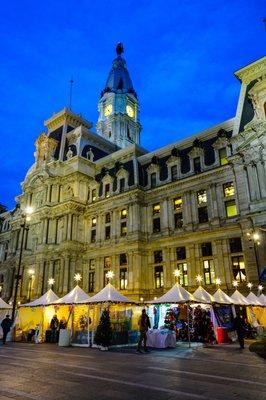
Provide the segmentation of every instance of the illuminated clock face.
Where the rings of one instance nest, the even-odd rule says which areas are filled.
[[[105,116],[109,116],[112,112],[112,105],[110,104],[108,105],[104,108],[104,114]]]
[[[126,107],[126,111],[129,117],[132,117],[130,118],[134,117],[134,110],[132,106],[128,105]]]

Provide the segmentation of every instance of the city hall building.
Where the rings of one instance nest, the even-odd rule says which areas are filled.
[[[28,171],[22,184],[22,193],[16,199],[16,209],[1,214],[0,253],[0,289],[3,299],[12,301],[21,250],[21,275],[18,297],[21,302],[38,297],[48,289],[48,278],[55,278],[53,289],[60,297],[74,287],[74,274],[81,273],[80,286],[91,295],[99,291],[107,282],[106,272],[114,271],[113,285],[133,299],[152,299],[169,289],[175,282],[174,270],[180,270],[180,283],[190,291],[198,285],[195,279],[198,274],[203,278],[202,284],[212,293],[216,290],[215,279],[221,278],[221,288],[230,293],[233,280],[238,280],[240,289],[247,291],[246,282],[253,282],[255,289],[261,272],[266,265],[266,56],[244,67],[234,74],[241,84],[236,116],[186,139],[178,140],[151,153],[140,146],[141,127],[138,97],[130,77],[123,54],[123,47],[119,43],[113,64],[98,104],[99,117],[95,133],[90,122],[66,108],[53,115],[45,121],[45,129],[36,140],[35,162]],[[26,227],[22,244],[24,213],[29,205],[33,210],[30,221],[26,221]]]

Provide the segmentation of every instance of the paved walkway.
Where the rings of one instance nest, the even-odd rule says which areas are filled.
[[[147,354],[138,354],[132,349],[118,349],[107,352],[102,352],[96,349],[78,348],[60,348],[55,345],[43,344],[39,345],[18,343],[10,343],[5,346],[0,345],[0,400],[14,399],[23,400],[70,400],[81,399],[130,400],[154,399],[168,400],[172,399],[225,400],[237,399],[246,400],[266,400],[266,362],[247,349],[240,350],[237,345],[218,345],[207,348],[200,347],[189,349],[184,345],[174,349],[154,350]]]

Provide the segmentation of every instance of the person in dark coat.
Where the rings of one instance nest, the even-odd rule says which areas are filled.
[[[56,314],[55,314],[51,320],[50,324],[51,334],[51,341],[52,343],[56,343],[58,340],[59,321]]]
[[[3,332],[3,344],[6,344],[6,339],[7,335],[9,332],[13,323],[9,316],[10,315],[6,315],[6,318],[3,319],[1,325]]]
[[[241,349],[244,349],[244,344],[245,328],[245,324],[243,319],[238,315],[237,315],[234,320],[234,326],[237,333],[239,344]]]
[[[141,346],[143,341],[143,343],[145,352],[148,352],[148,350],[146,346],[147,338],[147,332],[150,327],[151,327],[150,322],[150,320],[147,314],[145,309],[144,308],[138,322],[139,327],[140,337],[138,342],[137,351],[141,353]]]

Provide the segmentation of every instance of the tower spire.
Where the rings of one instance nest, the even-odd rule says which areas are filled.
[[[72,101],[72,97],[73,85],[74,81],[72,75],[71,78],[69,82],[70,84],[69,100],[69,108],[71,111]]]
[[[120,42],[119,42],[116,47],[116,52],[119,57],[124,51],[124,48],[122,43]]]

